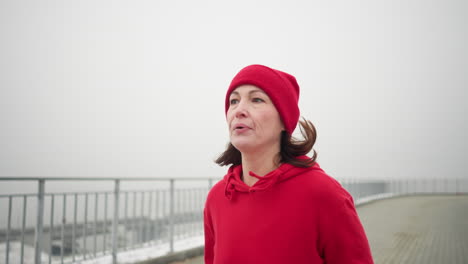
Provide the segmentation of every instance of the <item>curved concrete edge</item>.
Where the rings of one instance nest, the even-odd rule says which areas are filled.
[[[439,195],[452,195],[456,196],[463,195],[468,195],[468,193],[466,192],[457,192],[455,193],[449,192],[431,193],[419,192],[416,192],[412,193],[402,193],[404,194],[396,193],[386,193],[368,196],[367,196],[363,198],[359,198],[355,200],[355,207],[357,207],[374,202],[375,201],[392,198],[398,197],[413,196],[419,196],[432,195],[430,196]]]
[[[360,206],[376,201],[395,197],[402,196],[401,194],[391,193],[382,193],[384,194],[379,194],[356,199],[355,204],[356,207]]]
[[[181,251],[175,252],[171,254],[156,258],[139,262],[136,263],[138,264],[166,264],[178,261],[183,261],[187,259],[196,257],[201,256],[204,254],[204,246],[200,246],[202,247],[198,247]]]

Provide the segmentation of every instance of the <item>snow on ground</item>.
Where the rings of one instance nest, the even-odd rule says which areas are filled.
[[[169,253],[170,247],[169,242],[164,244],[156,245],[133,249],[129,251],[119,252],[117,256],[118,263],[134,263],[138,261],[142,261],[152,259],[166,255]],[[197,247],[204,246],[204,235],[178,240],[174,242],[174,252],[178,252]],[[103,257],[86,260],[79,262],[82,264],[112,264],[112,257],[109,255]]]
[[[10,249],[10,253],[8,257],[9,264],[10,263],[21,263],[21,242],[17,241],[12,241],[9,245]],[[35,252],[33,247],[30,246],[25,244],[24,247],[24,262],[25,264],[34,263],[34,257]],[[6,263],[6,243],[0,243],[0,263]],[[41,256],[42,262],[47,263],[48,259],[48,254],[42,253]]]
[[[168,254],[170,250],[169,242],[156,245],[152,245],[148,244],[145,246],[127,251],[118,252],[117,259],[119,264],[122,263],[135,263],[135,262],[147,260],[163,256]],[[194,237],[181,239],[174,242],[174,252],[178,252],[197,247],[204,246],[204,235]],[[85,260],[77,258],[74,263],[89,264],[112,264],[112,255],[107,255],[99,257]],[[21,243],[19,242],[10,242],[10,246],[9,263],[21,263],[20,261]],[[24,264],[34,264],[34,248],[25,244],[24,249]],[[6,263],[6,243],[0,243],[0,263]],[[41,257],[42,263],[49,263],[49,258],[48,254],[42,253]],[[52,263],[61,263],[60,257],[53,256],[51,260]],[[71,257],[64,257],[64,263],[72,263]]]

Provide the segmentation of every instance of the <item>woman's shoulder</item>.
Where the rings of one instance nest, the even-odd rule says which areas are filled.
[[[316,163],[315,165],[309,168],[304,168],[298,177],[294,177],[297,185],[304,189],[315,199],[319,199],[321,202],[328,203],[341,203],[344,201],[352,198],[348,191],[344,189],[337,179],[334,178],[327,173]]]
[[[225,190],[226,182],[225,178],[220,178],[222,179],[218,179],[218,181],[209,189],[206,200],[207,202],[211,200],[214,200],[223,195],[224,195]]]

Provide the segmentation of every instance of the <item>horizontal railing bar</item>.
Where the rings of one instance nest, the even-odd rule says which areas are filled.
[[[55,195],[66,195],[75,194],[80,195],[93,194],[97,192],[97,193],[102,194],[109,193],[113,193],[109,191],[88,191],[86,192],[54,192],[46,193],[45,192],[44,197]],[[38,195],[36,194],[0,194],[0,198],[17,197],[24,197],[22,196],[34,197]]]
[[[218,179],[211,177],[194,177],[166,178],[144,177],[116,177],[112,178],[108,177],[0,177],[0,181],[34,181],[41,180],[52,181],[56,180],[61,181],[113,181],[117,180],[126,181],[169,181],[173,180],[190,181],[197,181],[201,180]]]
[[[37,193],[33,194],[0,194],[0,198],[4,198],[13,197],[11,198],[20,197],[25,197],[23,196],[30,197],[37,197]]]
[[[85,192],[53,192],[45,193],[44,195],[45,197],[55,195],[73,195],[75,194],[80,195],[93,194],[98,193],[99,195],[108,194],[113,194],[113,191],[87,191]],[[163,191],[168,189],[166,188],[162,188],[158,189],[140,189],[124,190],[120,191],[121,193],[134,192],[143,193],[141,192],[146,192]],[[38,195],[36,194],[0,194],[0,198],[6,198],[13,197],[11,198],[20,197],[25,197],[23,196],[31,197],[35,197]],[[195,187],[191,188],[189,187],[185,187],[183,188],[179,188],[175,189],[178,191],[199,190],[204,190],[207,188],[205,187]]]

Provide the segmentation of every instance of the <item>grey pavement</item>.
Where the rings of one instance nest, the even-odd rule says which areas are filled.
[[[367,234],[374,259],[376,264],[403,264],[407,263],[416,264],[422,263],[427,264],[468,264],[468,195],[437,195],[433,196],[409,196],[392,198],[373,202],[358,207],[357,210]],[[181,262],[177,262],[172,264],[203,264],[203,257],[198,257]]]
[[[447,264],[468,264],[468,195],[450,196],[438,196],[411,196],[388,199],[379,201],[358,207],[358,213],[365,228],[376,264],[404,263]]]

